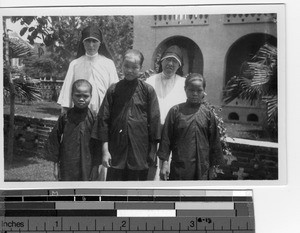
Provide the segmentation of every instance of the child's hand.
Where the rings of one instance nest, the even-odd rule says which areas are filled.
[[[53,172],[53,173],[55,180],[58,180],[59,179],[58,175],[59,177],[59,173],[58,169],[59,171],[58,164],[59,163],[54,163]]]
[[[224,174],[223,170],[219,168],[218,164],[217,166],[213,166],[213,167],[209,169],[209,179],[212,180],[217,178],[218,176],[218,174]]]
[[[168,161],[163,161],[162,166],[161,164],[160,175],[160,179],[163,180],[168,180],[169,178],[169,172],[170,174],[169,170],[169,166]]]
[[[149,167],[150,167],[154,166],[157,162],[156,155],[157,147],[157,143],[152,143],[150,148],[150,152],[149,152],[147,160]]]
[[[92,170],[90,174],[90,181],[96,181],[98,178],[98,166],[93,166]]]
[[[107,168],[109,168],[111,165],[111,153],[110,155],[109,151],[105,151],[107,152],[103,153],[102,161],[102,165]]]

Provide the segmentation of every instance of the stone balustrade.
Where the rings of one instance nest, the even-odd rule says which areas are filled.
[[[276,23],[277,21],[277,16],[278,15],[270,13],[272,14],[228,14],[224,15],[224,24],[237,24],[256,23],[268,23],[272,22]]]
[[[200,14],[198,15],[154,15],[153,18],[153,25],[154,27],[171,26],[181,26],[198,25],[196,26],[203,25],[208,25],[209,21],[209,15]]]

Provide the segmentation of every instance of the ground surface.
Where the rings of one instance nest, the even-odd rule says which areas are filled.
[[[28,155],[22,154],[24,155],[15,155],[13,162],[11,166],[5,165],[5,181],[15,182],[28,181],[53,181],[55,180],[53,174],[53,163],[42,158],[35,157],[35,156]]]
[[[49,118],[58,116],[60,113],[60,106],[55,102],[34,102],[32,103],[26,103],[22,104],[18,103],[15,106],[15,111],[16,115],[29,116],[29,117],[42,118]],[[10,106],[8,105],[4,105],[4,114],[9,114],[10,112]]]

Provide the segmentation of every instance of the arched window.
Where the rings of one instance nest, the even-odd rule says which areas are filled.
[[[257,115],[252,113],[253,114],[249,114],[247,117],[247,121],[252,122],[258,122],[258,120],[259,120]]]
[[[239,121],[237,120],[239,120],[239,116],[236,112],[232,112],[228,115],[228,119],[231,120]]]
[[[203,74],[203,55],[201,50],[197,44],[194,41],[187,37],[181,36],[174,36],[166,39],[159,44],[153,54],[152,62],[153,60],[153,66],[152,66],[156,72],[161,72],[160,60],[161,56],[165,50],[169,47],[173,45],[177,45],[181,49],[183,56],[183,65],[182,70],[183,74],[194,73],[198,73]]]

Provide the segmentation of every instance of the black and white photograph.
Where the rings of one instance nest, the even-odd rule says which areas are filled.
[[[98,185],[117,184],[126,185],[122,181],[130,181],[135,185],[159,185],[186,184],[195,185],[201,182],[211,183],[249,184],[263,182],[273,184],[286,183],[286,159],[284,102],[285,98],[284,49],[285,34],[283,5],[260,6],[178,7],[162,8],[158,7],[96,8],[40,8],[8,9],[1,11],[3,39],[3,143],[4,182],[12,185],[27,182],[65,183],[70,181],[74,185],[81,182]]]
[[[293,0],[209,0],[137,1],[133,0],[87,1],[74,0],[30,1],[11,0],[0,2],[0,44],[2,83],[0,102],[2,106],[0,171],[0,222],[3,232],[52,231],[136,231],[219,231],[271,233],[299,231],[299,133],[299,51],[299,1]]]

